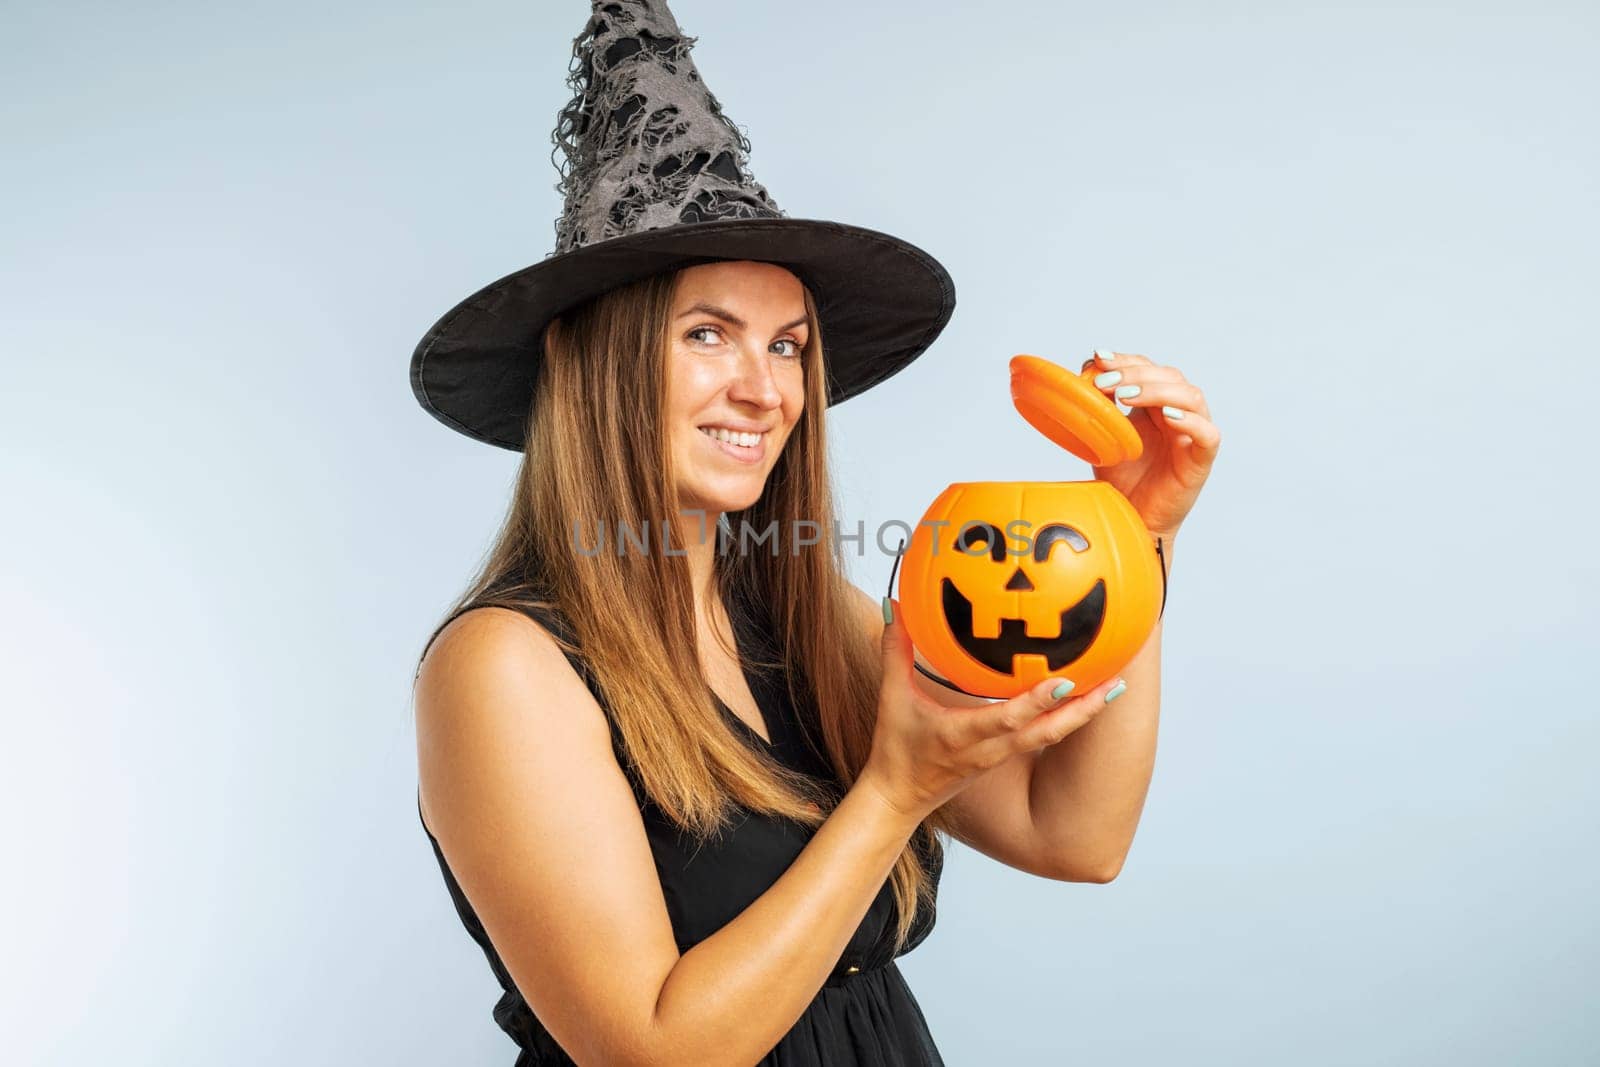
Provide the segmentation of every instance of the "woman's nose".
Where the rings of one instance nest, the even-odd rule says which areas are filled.
[[[782,397],[773,371],[771,357],[744,351],[740,356],[734,380],[729,385],[730,398],[745,400],[765,408],[779,407]]]

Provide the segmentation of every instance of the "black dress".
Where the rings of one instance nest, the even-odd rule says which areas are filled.
[[[944,1067],[919,1005],[893,960],[919,946],[934,926],[935,908],[920,907],[906,943],[898,954],[891,951],[898,906],[887,878],[827,981],[789,1032],[758,1063],[758,1067]],[[622,758],[620,735],[612,720],[613,744],[638,800],[680,953],[718,931],[758,898],[783,874],[807,843],[813,831],[791,820],[745,812],[736,829],[701,844],[681,833],[647,797],[637,777]],[[768,659],[775,647],[766,613],[727,604],[747,681],[772,735],[770,744],[719,700],[725,716],[748,743],[841,792],[843,787],[815,745],[815,710],[807,700],[800,715],[781,677],[749,667],[752,649]],[[424,827],[460,919],[485,954],[503,992],[493,1011],[494,1019],[521,1049],[514,1066],[574,1064],[524,1001],[424,821]],[[595,680],[577,656],[568,657],[611,722],[609,708]],[[525,613],[572,641],[571,630],[553,613],[535,609]],[[944,862],[941,847],[923,853],[936,885]]]

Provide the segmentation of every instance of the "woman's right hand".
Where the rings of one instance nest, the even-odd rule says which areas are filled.
[[[1105,704],[1105,694],[1120,681],[1116,676],[1083,693],[1067,693],[1058,701],[1050,695],[1063,679],[1059,675],[1046,678],[1018,696],[980,708],[946,705],[924,694],[914,681],[914,649],[901,620],[898,600],[890,599],[894,620],[885,625],[882,638],[883,672],[872,750],[860,777],[877,789],[892,808],[920,821],[959,793],[978,776],[1019,752],[1034,751],[1058,742],[1090,720]]]

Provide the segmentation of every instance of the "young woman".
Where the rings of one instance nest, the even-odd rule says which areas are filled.
[[[824,419],[828,405],[880,384],[928,348],[955,306],[949,275],[922,250],[874,230],[785,217],[744,167],[744,143],[698,78],[683,37],[662,0],[599,0],[575,48],[574,96],[556,132],[572,163],[555,254],[468,297],[429,331],[412,359],[412,384],[425,408],[455,430],[523,454],[510,511],[482,571],[426,643],[415,684],[420,816],[461,920],[483,950],[504,992],[493,1014],[529,1064],[927,1065],[943,1063],[922,1013],[894,962],[930,933],[946,834],[1010,866],[1056,880],[1107,881],[1118,872],[1135,830],[1151,772],[1157,717],[1160,625],[1121,677],[1079,694],[1048,680],[1008,702],[974,699],[926,678],[894,609],[850,585],[835,528]],[[1147,448],[1140,460],[1097,473],[1126,494],[1168,550],[1208,471],[1218,438],[1199,392],[1174,369],[1116,354],[1099,382],[1126,402]]]

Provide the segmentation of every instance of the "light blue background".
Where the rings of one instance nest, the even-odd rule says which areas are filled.
[[[1005,360],[1025,350],[1075,366],[1097,346],[1146,354],[1202,386],[1225,439],[1215,473],[1177,543],[1166,624],[1163,722],[1156,777],[1127,867],[1109,886],[1039,881],[955,846],[933,937],[901,963],[950,1064],[1578,1064],[1597,1056],[1597,932],[1596,516],[1597,9],[1582,4],[977,4],[677,0],[702,75],[753,141],[752,168],[788,213],[879,227],[925,246],[955,275],[961,304],[936,347],[890,384],[833,412],[843,515],[913,519],[950,480],[1090,477],[1010,409]],[[498,987],[454,915],[416,815],[410,676],[423,640],[484,550],[507,502],[516,457],[453,434],[421,412],[406,382],[411,347],[438,316],[478,286],[544,256],[558,209],[548,140],[585,3],[8,5],[0,38],[5,220],[3,275],[6,735],[0,754],[7,851],[0,1005],[12,1063],[510,1064],[514,1049],[489,1018]],[[890,560],[871,552],[855,576],[881,590]]]

